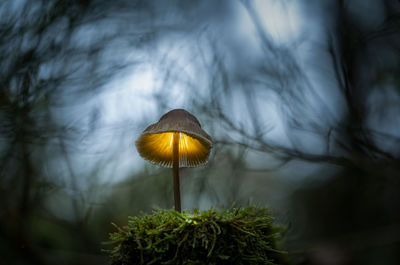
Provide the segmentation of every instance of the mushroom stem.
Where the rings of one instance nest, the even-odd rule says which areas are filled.
[[[179,212],[181,212],[180,188],[179,175],[179,141],[180,133],[174,133],[173,136],[173,176],[174,190],[174,194],[175,210]]]

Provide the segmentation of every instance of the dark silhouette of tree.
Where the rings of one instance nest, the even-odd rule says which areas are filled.
[[[70,198],[75,214],[75,220],[70,223],[54,215],[45,207],[51,195],[62,188],[55,181],[54,171],[49,161],[59,157],[58,167],[63,163],[67,165],[65,174],[69,176],[72,188],[77,188],[78,181],[70,162],[71,150],[76,149],[83,134],[90,135],[93,125],[97,120],[96,109],[86,118],[82,112],[77,122],[71,122],[71,116],[60,111],[75,106],[85,105],[95,94],[101,92],[105,82],[109,82],[116,73],[121,74],[123,70],[135,63],[133,59],[126,59],[114,50],[124,51],[136,48],[151,40],[153,28],[142,25],[149,22],[134,17],[139,11],[146,12],[147,7],[139,1],[117,1],[112,3],[108,1],[9,1],[0,2],[0,166],[0,241],[3,262],[9,263],[30,261],[36,264],[63,263],[42,248],[50,237],[51,229],[42,238],[38,232],[31,230],[42,227],[31,225],[37,220],[36,216],[72,230],[81,243],[75,247],[96,253],[100,251],[99,243],[89,235],[88,229],[85,225],[85,212],[81,203],[83,199]],[[75,259],[76,264],[85,264],[98,263],[99,258],[91,260],[84,257]]]

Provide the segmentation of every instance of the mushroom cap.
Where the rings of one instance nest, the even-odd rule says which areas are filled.
[[[136,146],[139,153],[142,157],[151,162],[167,167],[172,167],[173,161],[173,138],[174,134],[179,134],[179,167],[194,167],[206,163],[212,147],[212,138],[202,129],[200,124],[196,117],[183,109],[174,109],[162,116],[158,122],[147,127],[136,141]]]

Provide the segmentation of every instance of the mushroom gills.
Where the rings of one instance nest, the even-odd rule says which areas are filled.
[[[173,161],[172,162],[173,152],[173,138],[174,134],[179,134],[179,167],[193,167],[207,162],[206,158],[207,158],[210,151],[197,139],[183,132],[164,132],[153,134],[149,133],[142,135],[141,139],[137,143],[139,153],[146,159],[154,163],[160,164],[166,167],[172,167]]]

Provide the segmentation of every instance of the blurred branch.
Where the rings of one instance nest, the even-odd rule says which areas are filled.
[[[360,44],[357,40],[359,35],[343,2],[337,4],[337,18],[338,28],[328,37],[327,50],[331,57],[332,68],[340,90],[346,102],[347,114],[328,126],[322,124],[323,120],[316,120],[307,125],[306,121],[311,117],[304,112],[305,108],[315,108],[314,112],[322,112],[332,118],[336,116],[326,106],[318,105],[322,110],[315,107],[313,102],[307,102],[305,94],[311,92],[316,102],[323,102],[323,100],[299,65],[295,56],[287,49],[274,45],[273,41],[265,30],[251,1],[241,1],[248,12],[255,26],[261,42],[265,48],[265,58],[273,58],[265,61],[278,62],[269,68],[272,72],[263,72],[251,78],[255,80],[266,80],[265,89],[273,88],[278,94],[282,100],[283,108],[287,110],[286,132],[293,130],[307,132],[324,138],[327,146],[324,152],[312,153],[304,151],[301,147],[297,148],[291,133],[288,137],[292,145],[277,144],[271,140],[266,140],[264,136],[268,133],[257,118],[261,113],[255,113],[254,105],[256,101],[252,93],[251,82],[246,84],[242,94],[246,101],[246,105],[254,132],[239,124],[226,114],[226,110],[222,106],[222,102],[228,102],[227,90],[232,91],[237,88],[227,87],[219,88],[212,84],[211,108],[203,108],[209,115],[218,119],[225,126],[228,131],[238,134],[242,140],[232,140],[218,139],[217,143],[243,146],[258,151],[266,153],[281,161],[283,165],[292,160],[299,160],[316,163],[326,163],[338,165],[345,167],[363,167],[366,163],[360,162],[382,158],[392,160],[397,159],[394,154],[384,150],[373,141],[379,134],[373,128],[367,127],[366,99],[371,90],[366,87],[360,87],[365,82],[359,79],[358,71],[360,71],[366,44]],[[214,72],[210,72],[214,79],[226,80],[228,74],[224,69],[223,64],[215,65]],[[392,141],[398,143],[399,136],[393,136]],[[387,27],[383,26],[377,32],[385,32]],[[392,15],[390,21],[397,15]],[[350,22],[354,26],[348,26]],[[275,80],[278,85],[274,86]],[[398,26],[392,29],[397,30]],[[294,82],[290,82],[290,77]]]

